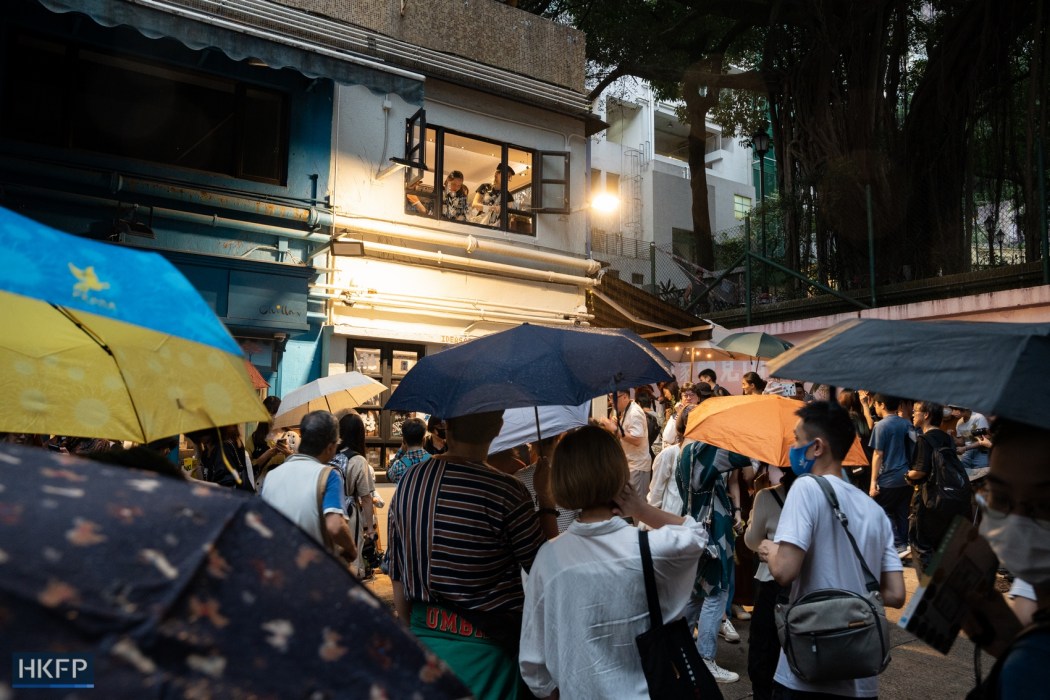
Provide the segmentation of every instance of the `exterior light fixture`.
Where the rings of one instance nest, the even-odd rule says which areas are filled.
[[[331,251],[334,256],[347,257],[365,257],[364,245],[362,241],[350,240],[348,241],[336,241],[332,243]]]

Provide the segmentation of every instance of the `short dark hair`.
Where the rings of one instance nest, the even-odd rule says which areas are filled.
[[[308,413],[300,420],[300,437],[299,452],[308,456],[317,457],[325,451],[331,443],[338,442],[338,424],[334,415],[327,411],[322,410]]]
[[[899,397],[894,396],[882,393],[876,393],[874,397],[874,402],[884,404],[887,410],[891,412],[896,412],[899,408],[901,400]]]
[[[805,432],[812,438],[819,437],[827,441],[833,458],[840,462],[845,458],[856,437],[856,430],[849,413],[836,402],[826,401],[814,401],[800,408],[796,413],[802,421]]]
[[[463,443],[479,445],[489,445],[501,431],[503,410],[498,410],[465,415],[446,419],[446,427],[448,432],[457,443]]]
[[[702,380],[703,379],[708,376],[710,379],[709,383],[713,385],[713,384],[717,383],[717,376],[714,370],[710,368],[706,368],[700,371],[699,376]]]
[[[276,414],[281,404],[282,400],[281,398],[273,395],[270,395],[263,399],[263,405],[271,415]]]
[[[556,502],[565,508],[578,509],[607,504],[619,495],[629,479],[628,463],[622,447],[617,439],[604,429],[592,426],[584,426],[565,435],[555,449],[552,461],[551,476],[551,486]]]
[[[423,444],[427,430],[426,424],[422,419],[413,417],[405,420],[402,424],[401,433],[405,444],[410,447],[417,447]]]
[[[636,401],[641,407],[646,408],[651,408],[653,404],[653,399],[651,394],[643,392],[644,393],[636,394]]]
[[[764,391],[767,385],[766,379],[764,379],[754,371],[750,371],[743,375],[742,379],[752,385],[760,392]]]
[[[928,414],[930,424],[939,426],[944,417],[944,406],[936,403],[925,401],[921,401],[916,404],[916,408],[922,412]]]

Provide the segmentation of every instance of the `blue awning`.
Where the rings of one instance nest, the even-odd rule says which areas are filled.
[[[410,104],[423,106],[423,76],[305,38],[277,33],[269,29],[240,23],[186,7],[171,5],[161,10],[121,0],[38,0],[45,7],[55,13],[77,12],[87,15],[104,27],[130,26],[151,40],[166,37],[177,40],[193,50],[217,49],[234,61],[257,59],[274,69],[291,68],[310,78],[329,78],[344,85],[362,85],[379,94],[394,93]]]

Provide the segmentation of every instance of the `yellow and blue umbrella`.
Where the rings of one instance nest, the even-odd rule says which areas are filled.
[[[4,328],[0,345],[0,431],[95,437],[143,442],[207,427],[269,419],[246,373],[241,349],[193,286],[162,256],[64,234],[0,207],[0,239],[4,243],[7,267],[0,279],[0,319]]]

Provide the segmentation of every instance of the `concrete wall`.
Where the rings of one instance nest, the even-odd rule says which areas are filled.
[[[281,4],[347,22],[408,43],[470,59],[581,92],[584,88],[585,34],[573,28],[553,22],[493,0],[297,0],[279,0]],[[462,21],[450,21],[458,16]]]
[[[573,209],[582,209],[569,215],[536,214],[536,236],[521,235],[478,226],[419,217],[405,213],[404,173],[400,170],[382,179],[376,179],[377,172],[387,165],[390,157],[404,155],[405,121],[417,109],[394,95],[377,95],[360,86],[336,86],[332,202],[338,214],[364,217],[414,226],[425,226],[453,233],[504,240],[525,246],[533,246],[583,256],[585,244],[585,141],[582,135],[582,125],[578,120],[450,84],[432,80],[427,82],[426,107],[428,124],[441,126],[485,138],[508,142],[529,149],[570,152],[570,201]],[[391,105],[389,112],[384,111],[383,104],[388,98]],[[472,193],[480,183],[468,182]]]
[[[837,323],[856,318],[872,318],[888,320],[940,320],[1023,323],[1050,323],[1050,286],[1039,286],[1022,289],[994,292],[948,299],[885,307],[764,325],[739,328],[733,331],[763,331],[777,336],[796,344]]]

